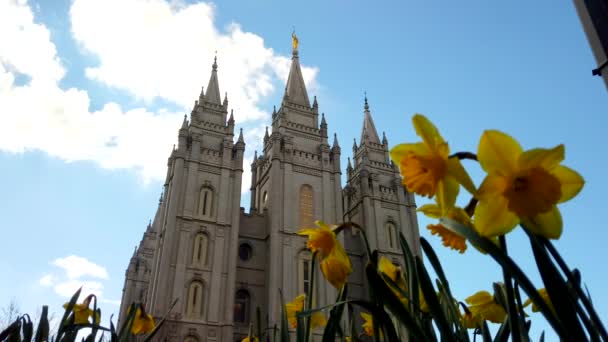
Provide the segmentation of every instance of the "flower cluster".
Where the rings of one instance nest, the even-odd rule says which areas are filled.
[[[422,142],[396,145],[391,151],[391,158],[400,167],[403,183],[410,192],[435,199],[435,203],[422,206],[419,210],[428,216],[434,218],[447,217],[473,229],[482,236],[492,238],[507,234],[517,225],[522,223],[535,234],[552,239],[560,238],[562,230],[562,219],[557,205],[574,197],[583,188],[584,180],[576,171],[560,164],[565,157],[565,147],[561,145],[548,149],[537,148],[524,151],[517,141],[505,133],[494,130],[485,131],[481,136],[476,157],[486,174],[478,190],[461,164],[459,154],[450,156],[449,147],[435,126],[424,115],[416,114],[412,121],[417,134],[422,138]],[[441,224],[434,224],[427,227],[433,235],[440,235],[445,246],[463,252],[467,249],[465,239]],[[476,204],[470,212],[455,206],[460,186],[464,187],[473,197]],[[473,153],[463,155],[470,158],[475,158]]]

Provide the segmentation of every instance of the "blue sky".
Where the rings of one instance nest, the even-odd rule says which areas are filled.
[[[601,263],[604,242],[608,237],[600,218],[606,207],[605,153],[601,153],[607,124],[608,92],[600,78],[590,76],[596,65],[572,2],[534,1],[395,2],[312,1],[301,3],[266,1],[225,1],[216,3],[151,0],[147,2],[90,0],[0,2],[0,185],[5,195],[0,197],[1,233],[0,268],[6,281],[0,283],[0,306],[15,296],[23,309],[31,312],[45,302],[58,311],[66,293],[82,282],[102,295],[104,313],[117,312],[126,265],[148,222],[156,210],[168,156],[184,113],[188,113],[202,86],[206,86],[214,53],[217,49],[221,92],[226,91],[238,125],[245,129],[248,159],[259,146],[273,106],[280,101],[289,63],[293,26],[300,37],[300,56],[310,95],[317,95],[321,112],[325,112],[330,132],[336,132],[343,149],[343,166],[351,153],[352,139],[361,135],[363,92],[367,92],[377,129],[386,132],[390,145],[417,140],[409,121],[413,113],[425,113],[439,128],[453,150],[475,150],[483,129],[500,129],[512,135],[526,148],[566,145],[565,164],[581,172],[587,183],[578,197],[561,206],[566,229],[556,244],[570,265],[580,269],[602,318],[608,315],[608,296],[601,291],[606,278]],[[499,270],[488,258],[471,249],[463,255],[445,249],[424,227],[430,222],[420,216],[421,234],[434,245],[460,300],[502,278]],[[509,236],[510,251],[526,270],[535,270],[524,235],[517,231]],[[541,317],[533,314],[533,334],[547,327]],[[476,164],[466,163],[478,185],[483,176]],[[248,192],[243,192],[243,206],[248,207]]]

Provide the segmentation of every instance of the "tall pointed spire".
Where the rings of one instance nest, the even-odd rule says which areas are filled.
[[[380,140],[372,118],[369,108],[368,100],[365,94],[364,107],[364,118],[362,131],[361,136],[361,143],[363,144],[365,140],[373,143],[380,144]]]
[[[285,97],[292,103],[310,108],[310,103],[303,78],[299,61],[298,46],[299,42],[294,30],[292,37],[293,49],[292,62],[289,74],[285,91]]]
[[[217,56],[214,57],[214,62],[212,66],[212,73],[207,87],[207,91],[205,94],[205,100],[210,103],[218,105],[222,105],[222,103],[219,88],[219,84],[217,74]]]

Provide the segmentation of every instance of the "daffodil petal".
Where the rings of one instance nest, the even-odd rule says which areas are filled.
[[[567,201],[577,195],[581,190],[584,184],[584,180],[580,174],[573,170],[565,166],[560,165],[554,168],[551,173],[558,179],[561,185],[561,196],[558,203],[561,203]]]
[[[500,175],[494,173],[492,174],[488,174],[482,182],[477,192],[477,196],[476,196],[478,200],[490,200],[494,197],[501,196],[507,186],[507,179]]]
[[[545,169],[550,170],[558,165],[565,157],[565,149],[563,143],[551,149],[536,148],[523,152],[520,156],[518,162],[520,169],[530,169],[536,167],[541,167]]]
[[[477,231],[483,236],[491,238],[492,237],[505,234],[511,231],[519,222],[519,218],[513,213],[508,210],[508,204],[506,199],[500,195],[489,200],[480,200],[476,207],[474,217],[474,225]]]
[[[468,297],[465,300],[468,304],[473,305],[478,305],[487,303],[492,301],[493,300],[493,296],[487,291],[480,291]]]
[[[561,236],[563,225],[561,214],[557,206],[553,206],[552,210],[545,213],[538,214],[534,218],[530,219],[527,218],[523,220],[527,227],[534,233],[541,236],[551,239],[557,239]]]
[[[421,137],[425,144],[431,148],[431,149],[436,151],[439,144],[444,142],[444,141],[435,125],[422,114],[416,114],[412,119],[413,125],[416,131],[417,135]]]
[[[476,189],[474,184],[467,172],[462,165],[458,158],[449,158],[447,162],[447,171],[449,175],[453,177],[470,193],[474,195],[476,194]]]
[[[455,203],[459,190],[459,185],[455,178],[447,177],[439,181],[436,195],[437,197],[437,202],[439,206],[442,210],[442,216],[445,215],[450,208],[454,207]]]
[[[430,154],[430,150],[424,143],[420,142],[421,143],[409,143],[399,144],[393,147],[390,151],[390,157],[397,165],[401,165],[401,160],[407,156],[408,154],[413,153],[419,155],[426,155]]]
[[[326,325],[327,324],[327,320],[323,314],[321,312],[317,311],[312,314],[310,319],[311,321],[311,328],[314,329],[318,327],[322,327]]]
[[[520,144],[513,138],[506,134],[496,130],[487,130],[482,134],[478,148],[478,152],[477,156],[480,164],[485,171],[489,173],[510,174],[514,173],[518,165],[518,159],[522,152]]]
[[[421,212],[425,215],[432,218],[438,219],[442,217],[443,216],[441,210],[441,209],[438,205],[434,204],[426,204],[417,209],[417,211]]]

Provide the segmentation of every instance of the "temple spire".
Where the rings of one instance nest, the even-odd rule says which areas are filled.
[[[285,91],[285,96],[288,100],[291,103],[311,108],[310,103],[303,78],[299,61],[298,47],[299,41],[294,31],[292,35],[293,54],[292,58],[292,62],[289,74]]]
[[[222,105],[221,95],[220,95],[218,78],[217,73],[217,56],[214,57],[214,62],[212,66],[212,71],[210,79],[207,87],[207,91],[205,94],[205,100],[210,103],[218,105]]]
[[[367,141],[378,144],[380,144],[380,140],[372,118],[369,108],[368,100],[365,94],[364,107],[364,118],[362,131],[361,136],[361,144]]]

